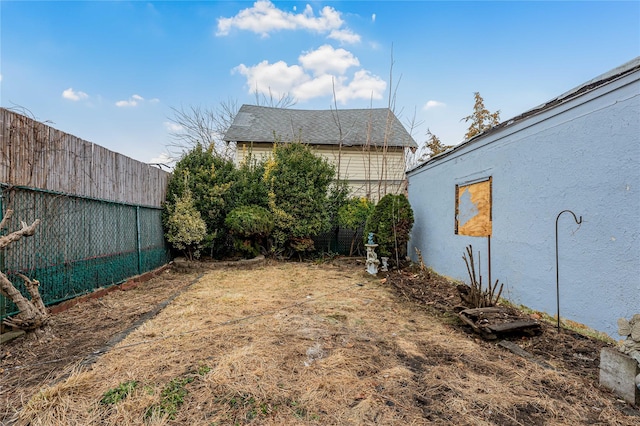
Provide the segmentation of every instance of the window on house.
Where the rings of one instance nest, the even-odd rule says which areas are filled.
[[[468,236],[483,237],[492,236],[492,178],[490,177],[482,180],[455,186],[455,234]]]

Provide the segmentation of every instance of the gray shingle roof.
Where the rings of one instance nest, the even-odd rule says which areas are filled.
[[[389,108],[367,109],[322,110],[303,110],[266,107],[245,104],[241,107],[232,124],[223,137],[226,142],[274,142],[274,133],[282,142],[299,141],[314,145],[338,145],[341,139],[344,146],[372,145],[381,146],[385,144],[390,147],[417,147],[417,144],[398,119]]]

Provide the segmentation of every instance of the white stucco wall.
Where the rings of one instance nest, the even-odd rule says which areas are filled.
[[[461,257],[468,243],[481,252],[484,283],[487,279],[487,239],[454,235],[455,185],[490,176],[493,180],[493,235],[491,241],[492,277],[505,283],[504,298],[555,315],[556,308],[555,226],[557,214],[568,208],[584,218],[579,228],[570,214],[563,214],[559,221],[560,316],[616,336],[616,319],[640,313],[640,72],[637,71],[556,107],[478,139],[409,173],[409,199],[414,210],[415,222],[410,241],[410,254],[415,246],[421,250],[426,263],[439,273],[468,282],[466,268]]]

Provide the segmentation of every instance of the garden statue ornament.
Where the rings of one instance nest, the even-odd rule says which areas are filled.
[[[379,245],[374,243],[373,238],[374,233],[370,232],[368,235],[368,239],[367,244],[365,244],[367,255],[366,260],[367,272],[372,275],[376,275],[378,272],[378,266],[380,262],[377,258],[377,253],[376,255],[375,248]]]
[[[370,245],[374,245],[373,237],[374,233],[373,232],[369,232],[368,235],[368,240],[367,244]]]
[[[382,263],[380,270],[384,272],[387,272],[388,270],[388,263],[389,257],[380,256],[382,257],[380,258]]]

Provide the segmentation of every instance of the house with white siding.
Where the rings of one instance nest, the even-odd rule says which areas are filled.
[[[312,146],[316,153],[322,156],[335,165],[338,178],[347,182],[352,196],[367,197],[375,202],[388,193],[398,193],[406,189],[406,180],[405,169],[408,150],[417,148],[417,144],[392,111],[388,108],[331,110],[306,110],[265,107],[245,104],[241,107],[232,124],[224,135],[224,140],[228,143],[236,143],[236,162],[240,163],[250,151],[255,158],[264,158],[270,154],[275,143],[301,142]]]
[[[480,255],[480,267],[485,282],[499,280],[506,286],[502,296],[513,302],[555,315],[559,312],[562,320],[572,320],[616,337],[616,319],[640,313],[640,61],[639,57],[472,138],[408,171],[408,192],[415,218],[410,243],[410,253],[420,249],[426,264],[441,274],[468,281],[467,269],[461,257],[469,243]]]

